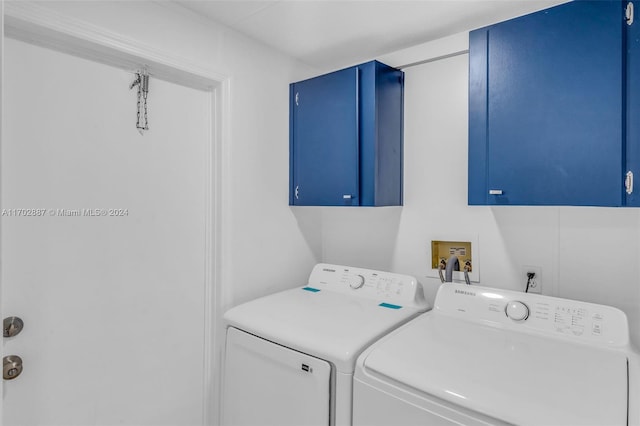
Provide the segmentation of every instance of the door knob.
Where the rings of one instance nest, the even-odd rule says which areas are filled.
[[[12,317],[8,317],[3,320],[3,337],[12,337],[20,333],[24,327],[24,323],[21,318],[13,316]]]
[[[22,360],[19,356],[15,355],[11,355],[3,357],[3,378],[6,380],[11,380],[16,378],[21,374],[23,367]]]

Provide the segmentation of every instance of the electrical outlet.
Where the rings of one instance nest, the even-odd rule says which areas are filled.
[[[529,288],[528,292],[531,293],[542,294],[542,274],[541,267],[537,266],[525,265],[522,267],[523,287],[523,291],[526,291],[526,286],[528,278],[528,274],[533,272],[534,276],[531,279],[529,283]]]

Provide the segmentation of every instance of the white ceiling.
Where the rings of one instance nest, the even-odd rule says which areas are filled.
[[[174,0],[179,4],[200,15],[221,23],[316,67],[328,69],[355,63],[418,44],[493,23],[565,2],[566,0],[345,0],[268,0],[256,1],[234,0]]]

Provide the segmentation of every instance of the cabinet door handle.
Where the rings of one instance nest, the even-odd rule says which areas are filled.
[[[295,193],[294,194],[296,199],[299,199],[299,186],[296,186],[295,191]]]
[[[633,193],[633,172],[631,171],[627,171],[625,179],[625,183],[626,193],[630,195],[631,194]]]
[[[299,106],[299,92],[296,92],[295,97],[295,102],[296,106]]]
[[[349,194],[345,194],[344,196],[343,194],[343,199],[352,199],[353,197],[353,196]]]
[[[502,195],[503,193],[503,191],[498,189],[491,189],[490,191],[489,189],[489,194],[492,195]]]

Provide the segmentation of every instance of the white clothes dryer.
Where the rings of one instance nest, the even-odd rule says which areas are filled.
[[[227,326],[222,402],[222,425],[275,425],[279,426],[330,425],[350,425],[352,416],[352,384],[356,358],[364,349],[389,332],[429,309],[421,285],[411,276],[338,265],[318,264],[314,268],[306,285],[257,299],[230,309],[224,316]]]
[[[383,338],[369,348],[359,357],[354,378],[354,426],[461,425],[637,425],[640,421],[638,406],[640,402],[638,356],[629,345],[628,323],[625,314],[616,308],[571,300],[483,287],[443,283],[437,294],[433,309]]]

